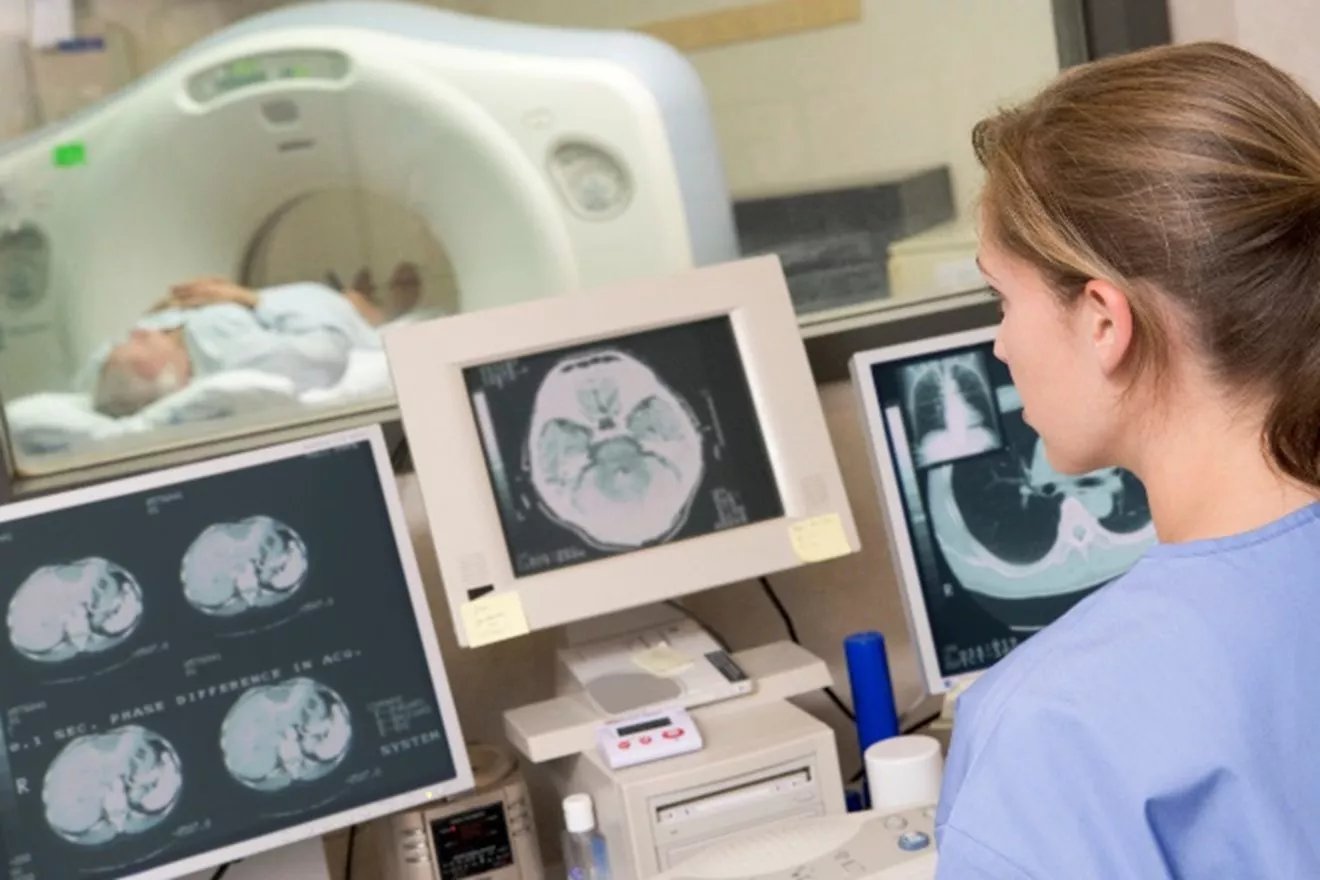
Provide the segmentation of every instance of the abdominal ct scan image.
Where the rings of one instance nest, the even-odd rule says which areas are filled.
[[[165,820],[178,802],[184,782],[180,759],[171,744],[145,727],[133,725],[75,739],[59,752],[46,772],[41,789],[47,823],[64,841],[83,846],[103,845],[150,830]]]
[[[195,539],[184,555],[180,572],[184,593],[192,607],[210,616],[230,617],[280,604],[293,596],[304,583],[309,567],[308,549],[299,534],[289,527],[267,516],[257,515],[239,521],[210,525]]]
[[[277,685],[254,687],[240,696],[223,720],[220,742],[226,768],[234,779],[248,788],[263,792],[276,792],[299,783],[311,782],[327,776],[339,766],[349,752],[353,736],[350,714],[344,700],[329,687],[308,678],[295,678]]]
[[[729,318],[722,317],[609,338],[468,368],[464,374],[514,571],[520,576],[643,549],[782,516],[783,506],[740,350]]]
[[[876,365],[873,376],[891,436],[891,448],[928,615],[945,676],[986,667],[1017,642],[1056,619],[1086,595],[1126,572],[1156,540],[1144,488],[1132,474],[1115,467],[1080,475],[1064,475],[1051,466],[1042,440],[1024,419],[1021,399],[1004,365],[993,358],[990,343],[967,349],[933,354],[902,363]]]
[[[42,663],[57,664],[80,656],[103,652],[126,642],[137,628],[144,610],[142,589],[131,572],[106,559],[95,557],[68,563],[44,566],[31,573],[17,589],[8,607],[7,620],[10,643],[23,656]]]

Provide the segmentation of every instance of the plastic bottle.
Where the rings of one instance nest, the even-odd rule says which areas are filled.
[[[567,880],[609,880],[610,874],[606,842],[597,830],[593,802],[588,794],[573,794],[564,799],[563,806],[565,829],[563,835],[563,855]]]

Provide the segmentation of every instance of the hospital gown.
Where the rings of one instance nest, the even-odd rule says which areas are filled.
[[[193,309],[173,309],[147,316],[139,325],[163,329],[182,328],[191,361],[194,379],[238,369],[256,370],[289,378],[298,392],[331,386],[343,376],[351,350],[380,347],[379,336],[342,295],[317,283],[299,283],[268,288],[260,292],[258,305],[253,310],[230,302]]]
[[[325,285],[307,282],[268,287],[260,291],[257,307],[251,309],[231,302],[188,309],[168,309],[146,315],[135,323],[137,328],[165,330],[182,329],[194,380],[235,370],[255,370],[290,379],[298,393],[332,386],[342,378],[353,350],[380,350],[379,332],[364,320],[345,297]],[[110,350],[119,339],[101,346],[81,374],[76,384],[91,389]]]

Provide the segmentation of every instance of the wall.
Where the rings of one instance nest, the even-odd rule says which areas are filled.
[[[1168,0],[1174,41],[1185,42],[1207,39],[1223,40],[1255,52],[1293,75],[1314,94],[1320,95],[1320,56],[1315,51],[1315,34],[1320,31],[1320,5],[1308,0]]]
[[[733,190],[740,196],[858,182],[936,162],[952,164],[960,211],[970,203],[979,177],[967,134],[973,122],[998,104],[1028,94],[1059,69],[1050,0],[1010,0],[994,3],[966,3],[955,0],[904,1],[864,0],[860,22],[782,38],[694,52],[691,56],[709,92]],[[697,0],[675,5],[671,0],[634,0],[614,4],[606,19],[597,0],[557,0],[528,15],[526,0],[489,0],[492,14],[576,25],[624,26],[731,4]]]

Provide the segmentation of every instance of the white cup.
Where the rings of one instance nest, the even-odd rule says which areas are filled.
[[[894,737],[876,742],[865,751],[864,760],[872,810],[890,813],[916,806],[934,805],[938,800],[942,778],[943,762],[939,742],[932,737],[916,735]]]

